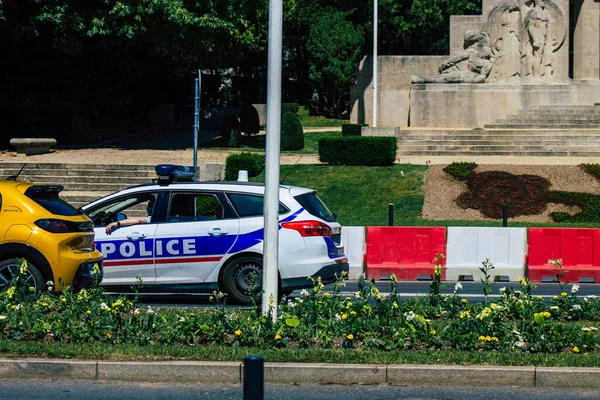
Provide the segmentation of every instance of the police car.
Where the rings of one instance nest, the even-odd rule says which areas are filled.
[[[211,292],[217,289],[228,294],[229,303],[249,304],[257,284],[261,285],[264,227],[263,209],[265,184],[242,182],[193,182],[192,168],[169,165],[158,165],[156,170],[159,177],[157,183],[132,187],[97,200],[81,208],[94,222],[95,244],[104,256],[104,276],[102,284],[108,289],[120,291],[136,284],[138,275],[143,279],[142,290],[152,292]],[[313,189],[281,185],[279,191],[279,264],[280,294],[290,293],[295,289],[312,287],[311,277],[320,277],[324,283],[332,282],[349,268],[341,238],[341,226]],[[150,216],[145,220],[147,204],[153,205]],[[127,225],[135,215],[143,222]],[[108,233],[106,226],[112,222],[115,229]]]

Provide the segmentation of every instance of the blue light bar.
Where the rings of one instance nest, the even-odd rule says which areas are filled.
[[[193,167],[187,166],[183,166],[168,164],[161,164],[155,166],[155,171],[158,176],[158,184],[166,184],[174,182],[189,181],[194,181],[194,171]]]

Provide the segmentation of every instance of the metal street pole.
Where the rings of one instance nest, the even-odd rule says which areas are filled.
[[[263,282],[262,313],[268,315],[272,298],[274,307],[272,317],[275,321],[277,317],[278,279],[278,268],[279,188],[280,166],[280,136],[281,114],[281,87],[282,65],[282,0],[269,0],[268,52],[267,113],[265,196],[264,218],[265,222],[263,252]]]
[[[372,80],[373,84],[372,112],[372,126],[377,128],[377,98],[378,94],[377,89],[377,77],[378,73],[377,66],[377,60],[378,54],[377,50],[378,46],[377,47],[378,40],[377,36],[378,30],[378,0],[374,0],[373,28],[373,76]]]
[[[194,107],[194,153],[193,160],[194,176],[194,180],[197,181],[198,179],[198,162],[197,158],[198,144],[199,118],[199,87],[200,71],[199,73],[199,77],[194,80],[194,90],[195,94]]]

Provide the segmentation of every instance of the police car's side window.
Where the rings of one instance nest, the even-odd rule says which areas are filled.
[[[168,217],[168,222],[181,222],[202,221],[223,219],[223,209],[217,197],[213,194],[208,193],[204,194],[192,193],[174,193],[171,199]]]
[[[263,196],[245,194],[233,193],[229,193],[228,195],[232,203],[236,209],[240,217],[261,216],[263,215],[264,200]],[[286,207],[281,204],[279,206],[279,213],[281,214],[285,213],[289,211]]]
[[[105,226],[109,223],[114,221],[121,220],[132,217],[147,217],[152,210],[148,210],[150,204],[154,204],[157,197],[157,193],[137,193],[137,194],[120,198],[111,202],[102,204],[99,208],[94,209],[88,214],[96,227],[101,226]]]

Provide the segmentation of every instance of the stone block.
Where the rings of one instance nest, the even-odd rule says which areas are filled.
[[[220,181],[224,179],[225,168],[225,164],[219,163],[200,163],[199,169],[198,180],[202,182],[203,181]]]
[[[265,363],[265,368],[264,375],[265,383],[278,383],[293,384],[297,383],[324,384],[386,384],[386,365],[358,365],[307,363]],[[243,376],[243,365],[242,367],[242,378]]]
[[[241,379],[240,375],[241,367],[239,362],[166,361],[164,362],[118,362],[102,361],[98,363],[98,380],[132,381],[161,382],[180,382],[222,384],[235,384],[240,383]]]
[[[600,369],[596,368],[564,368],[542,367],[537,367],[536,374],[536,386],[543,387],[558,387],[595,388],[600,388]]]
[[[80,361],[70,360],[66,361],[42,359],[4,359],[0,361],[0,379],[58,379],[81,380],[96,380],[96,361]]]
[[[45,154],[50,152],[52,148],[56,145],[57,141],[52,138],[14,138],[10,140],[10,144],[16,148],[17,154],[33,155],[40,154]]]

